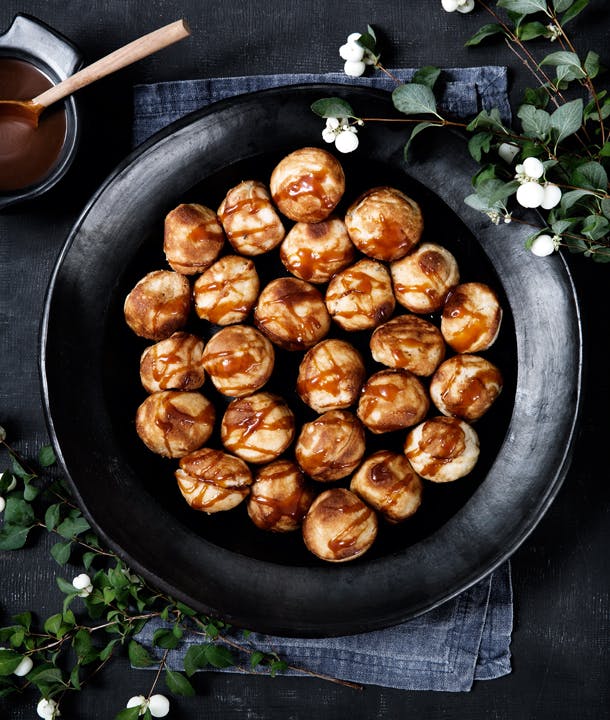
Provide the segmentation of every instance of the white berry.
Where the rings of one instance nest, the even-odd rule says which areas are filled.
[[[541,234],[535,238],[531,246],[531,252],[538,257],[543,257],[552,254],[556,249],[553,238],[547,234]]]
[[[335,146],[340,153],[349,153],[354,151],[358,147],[359,141],[357,134],[350,130],[342,130],[337,136],[335,140]]]
[[[344,63],[344,70],[345,74],[351,77],[359,77],[365,72],[366,66],[362,60],[358,61],[353,61],[349,60]]]
[[[541,205],[543,209],[549,210],[555,207],[561,201],[562,193],[561,189],[554,184],[548,183],[543,188],[543,199]]]
[[[361,37],[363,33],[355,32],[348,35],[347,39],[347,43],[354,43],[358,41]]]
[[[348,42],[340,47],[339,54],[341,58],[347,61],[359,61],[363,60],[364,54],[364,47],[354,42]]]
[[[502,142],[498,148],[498,153],[501,158],[506,162],[510,164],[514,159],[519,152],[519,147],[512,143]]]
[[[0,512],[1,514],[4,510],[6,506],[6,502],[4,498],[5,497],[0,496]]]
[[[474,0],[459,0],[457,8],[458,12],[463,13],[467,13],[471,12],[474,8],[475,4]]]
[[[170,705],[168,699],[164,695],[156,694],[150,697],[148,705],[150,712],[153,717],[165,717],[169,712]]]
[[[127,708],[138,707],[144,707],[146,704],[146,698],[142,695],[137,695],[139,696],[134,696],[130,698],[127,702],[126,706]]]
[[[538,183],[534,181],[524,182],[517,190],[516,195],[517,202],[522,206],[526,208],[536,208],[541,205],[544,195],[543,187]]]
[[[84,589],[91,584],[91,579],[86,573],[82,573],[73,579],[72,584],[76,589],[80,590]]]
[[[43,720],[52,720],[59,715],[57,702],[55,700],[51,699],[42,698],[39,702],[37,706],[37,713],[39,717],[43,718]]]
[[[441,2],[443,9],[447,12],[454,12],[458,7],[458,0],[441,0]]]
[[[13,674],[19,677],[23,677],[29,673],[33,666],[33,660],[28,656],[24,656],[21,661],[17,667],[13,672]]]
[[[543,176],[544,169],[543,165],[539,159],[534,157],[529,157],[524,159],[523,164],[523,169],[526,175],[530,178],[534,179],[538,179]]]

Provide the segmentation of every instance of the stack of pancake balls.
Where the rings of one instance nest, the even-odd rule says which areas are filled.
[[[470,474],[479,456],[479,439],[473,425],[485,414],[502,390],[502,372],[480,354],[495,342],[503,314],[496,293],[486,283],[462,282],[455,257],[441,245],[421,241],[424,224],[420,205],[395,187],[374,187],[353,200],[342,218],[334,211],[345,193],[345,175],[341,163],[326,150],[306,146],[287,155],[272,169],[268,185],[258,180],[245,180],[229,190],[216,211],[200,204],[179,204],[165,217],[163,247],[169,268],[149,272],[131,289],[124,302],[125,322],[139,337],[155,342],[144,349],[140,363],[141,382],[148,395],[136,412],[136,432],[151,452],[179,460],[175,476],[180,493],[193,509],[207,513],[227,512],[246,501],[248,515],[258,528],[277,533],[301,531],[306,548],[323,561],[345,562],[363,555],[375,541],[380,523],[401,524],[419,509],[425,482],[447,483]],[[299,426],[296,414],[285,398],[264,388],[275,372],[281,379],[283,368],[275,365],[279,348],[299,356],[295,396],[316,415]],[[277,249],[286,273],[262,286],[253,258]],[[403,450],[383,449],[367,454],[367,437],[404,431]],[[207,326],[208,340],[184,330],[192,312]],[[228,400],[223,406],[211,402],[202,390],[207,382]],[[347,339],[367,333],[369,358]],[[219,430],[218,447],[207,446],[215,430]],[[441,320],[437,325],[421,316],[436,313]],[[373,360],[378,371],[366,373]]]

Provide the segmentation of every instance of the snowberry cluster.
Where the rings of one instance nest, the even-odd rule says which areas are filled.
[[[358,42],[358,41],[363,34],[356,32],[349,35],[345,44],[341,45],[339,52],[340,57],[345,61],[344,66],[344,70],[345,74],[351,77],[360,77],[365,71],[367,65],[374,65],[376,61],[375,56],[367,49]]]
[[[139,707],[140,709],[139,715],[144,715],[148,709],[151,716],[157,718],[168,716],[170,706],[169,701],[164,695],[159,694],[155,694],[147,698],[142,695],[134,696],[128,700],[126,707],[131,708]]]
[[[447,12],[452,12],[457,11],[461,13],[468,13],[472,11],[475,5],[475,0],[441,0],[442,8]]]
[[[334,143],[336,148],[339,152],[346,153],[352,152],[358,147],[359,141],[356,127],[350,124],[348,118],[339,118],[331,117],[326,120],[326,125],[322,132],[322,136],[325,142],[330,143]]]
[[[53,720],[61,714],[58,708],[58,704],[55,700],[51,699],[42,698],[37,705],[37,715],[44,720]]]
[[[79,591],[78,593],[79,597],[88,597],[91,593],[93,591],[93,587],[91,579],[86,573],[82,573],[73,579],[72,584],[75,589]]]
[[[546,210],[552,209],[560,202],[562,194],[561,189],[552,183],[546,182],[541,184],[540,180],[544,173],[544,167],[541,161],[533,156],[524,159],[523,164],[518,164],[515,168],[516,173],[515,178],[520,184],[516,194],[516,198],[519,204],[526,208],[536,208],[540,207]]]
[[[6,492],[11,492],[16,486],[16,481],[14,477],[6,489]],[[6,506],[6,501],[4,497],[0,495],[0,513],[2,513]],[[0,480],[2,480],[4,476],[4,473],[0,473]]]

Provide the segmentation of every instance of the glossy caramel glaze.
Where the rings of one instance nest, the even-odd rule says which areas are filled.
[[[150,393],[166,390],[194,390],[202,386],[205,380],[205,372],[202,363],[202,358],[204,343],[202,339],[194,335],[179,330],[166,339],[146,348],[142,354],[140,361],[140,376],[143,387]]]
[[[191,306],[191,290],[187,278],[176,272],[165,270],[157,270],[149,273],[139,281],[126,297],[124,305],[124,316],[129,327],[139,336],[152,340],[161,340],[167,338],[186,324]]]
[[[209,208],[199,204],[180,204],[166,215],[164,226],[164,250],[168,264],[177,272],[187,275],[191,275],[203,272],[215,261],[223,247],[225,240],[223,229],[215,212]]]
[[[234,255],[226,255],[216,262],[196,279],[193,288],[194,307],[199,318],[222,326],[243,322],[247,318],[256,303],[260,286],[259,278],[254,264],[252,260]]]
[[[443,308],[441,323],[441,331],[447,343],[458,353],[473,353],[488,349],[495,341],[499,332],[503,313],[496,294],[488,285],[476,282],[471,282],[458,285],[449,295]]]
[[[367,428],[377,434],[395,431],[413,426],[420,422],[427,414],[429,407],[429,400],[427,392],[420,380],[413,374],[405,370],[382,370],[372,375],[363,386],[357,410],[357,415]]]

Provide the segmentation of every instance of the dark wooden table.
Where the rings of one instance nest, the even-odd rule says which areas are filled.
[[[285,3],[235,0],[213,3],[206,0],[77,0],[62,2],[5,0],[0,7],[0,29],[7,28],[17,11],[35,15],[71,38],[81,48],[88,63],[149,30],[184,16],[190,23],[193,37],[79,92],[84,118],[83,140],[77,160],[63,182],[45,197],[0,214],[0,422],[19,451],[32,456],[48,439],[40,399],[37,360],[38,329],[46,286],[55,260],[71,226],[92,193],[130,148],[131,90],[133,83],[188,78],[281,72],[315,72],[341,69],[337,49],[348,33],[374,25],[384,45],[386,66],[460,66],[494,64],[510,66],[511,98],[515,104],[530,81],[526,70],[500,40],[478,49],[464,48],[464,41],[487,19],[482,9],[465,16],[443,13],[439,0],[387,0],[375,4],[313,0]],[[512,645],[514,671],[506,678],[479,683],[467,694],[404,692],[369,686],[362,693],[315,679],[250,677],[209,673],[196,676],[197,698],[173,700],[171,718],[323,718],[327,719],[420,717],[425,718],[597,720],[610,716],[608,650],[610,604],[607,559],[610,497],[606,453],[609,390],[604,351],[608,335],[608,267],[577,257],[568,258],[581,303],[587,353],[586,389],[582,421],[572,467],[556,500],[522,547],[513,556],[516,625]],[[18,553],[0,553],[0,623],[5,625],[11,614],[30,608],[44,618],[56,611],[60,597],[54,579],[57,569],[45,540]],[[92,687],[65,704],[64,716],[86,720],[112,718],[131,695],[148,691],[149,674],[131,670],[126,659],[115,662]],[[610,17],[604,0],[594,0],[571,27],[582,50],[596,49],[607,66]],[[34,706],[0,701],[0,717],[18,720],[34,717]]]

